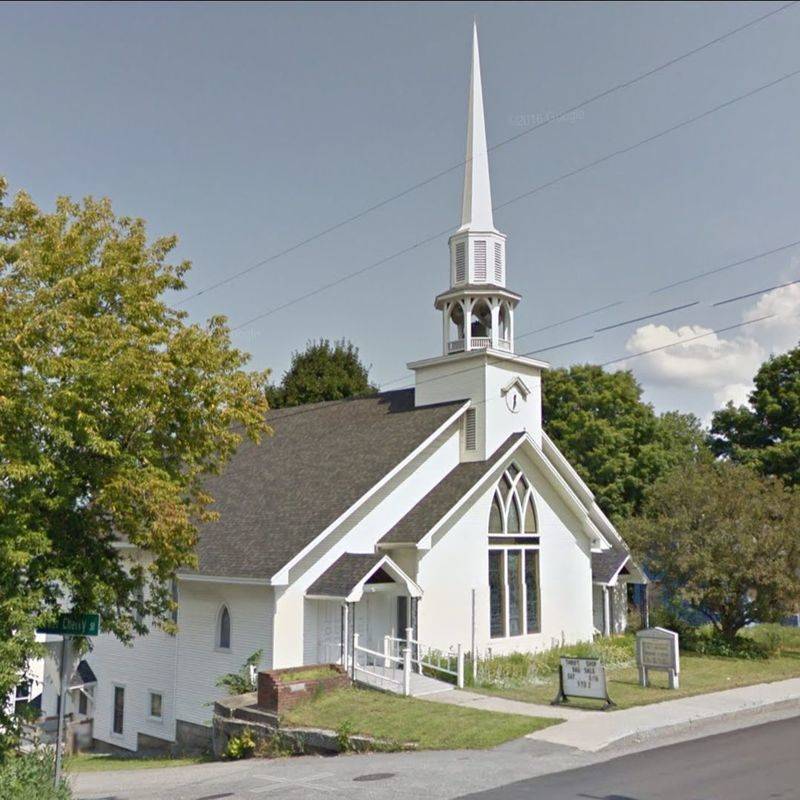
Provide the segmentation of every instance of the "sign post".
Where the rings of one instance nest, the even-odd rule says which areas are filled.
[[[659,627],[637,631],[636,638],[636,657],[639,674],[639,681],[641,686],[645,687],[649,686],[649,670],[655,670],[668,672],[669,689],[679,689],[680,660],[679,655],[679,638],[678,633]]]
[[[561,657],[559,669],[559,693],[552,703],[554,705],[565,703],[569,697],[579,697],[604,700],[603,710],[615,706],[608,694],[606,678],[604,667],[598,658],[579,658]]]
[[[99,634],[99,614],[61,614],[56,622],[52,625],[37,629],[37,633],[62,635],[61,650],[60,677],[58,723],[55,759],[54,783],[57,787],[61,778],[66,699],[67,695],[69,678],[68,665],[70,658],[70,638],[77,636],[95,636]]]

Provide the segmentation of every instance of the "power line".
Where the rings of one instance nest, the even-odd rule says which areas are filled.
[[[775,290],[800,283],[800,279],[776,285],[763,289],[729,298],[715,303],[712,305],[715,307],[735,302],[741,300],[746,299]]]
[[[800,0],[795,0],[781,6],[652,68],[629,79],[614,85],[522,131],[487,148],[487,152],[495,151],[575,112],[595,102],[621,90],[628,88],[645,79],[703,51],[796,5]],[[345,226],[361,219],[371,213],[437,180],[466,165],[472,159],[465,159],[433,174],[428,177],[329,226],[233,274],[199,290],[177,302],[176,305],[182,305],[207,293],[230,283],[272,262]]]
[[[680,310],[691,308],[700,304],[701,300],[694,300],[685,304],[650,314],[637,317],[609,325],[595,330],[592,334],[529,351],[519,354],[525,356],[532,356],[575,344],[593,340],[596,333],[609,331],[620,327],[653,318]],[[792,285],[800,283],[800,279],[798,280],[776,285],[768,288],[715,302],[709,304],[712,308],[727,304],[735,301],[752,297]],[[404,375],[379,384],[383,387],[408,379],[409,375]],[[538,329],[514,337],[516,342],[542,329]],[[613,303],[606,307],[613,307],[619,303]],[[471,367],[464,371],[475,369],[477,367]]]
[[[734,262],[694,275],[666,285],[652,291],[651,294],[656,294],[700,279],[765,257],[800,245],[800,240],[796,240],[780,246]]]
[[[713,114],[775,86],[800,74],[800,68],[790,72],[684,120],[628,146],[614,151],[554,178],[494,207],[495,211],[529,197],[564,180],[575,176],[621,155],[625,154],[708,117]],[[423,239],[407,247],[368,265],[265,311],[238,325],[232,327],[230,331],[237,331],[282,310],[379,267],[390,261],[415,249],[430,243],[451,232],[452,226]]]
[[[600,366],[604,367],[663,350],[679,345],[705,338],[709,336],[752,325],[777,316],[773,313],[755,319],[709,331],[705,333],[682,339],[669,344],[641,351],[619,358],[609,361],[601,363]]]

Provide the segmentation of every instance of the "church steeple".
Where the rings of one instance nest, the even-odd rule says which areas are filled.
[[[484,115],[483,98],[477,28],[476,22],[473,27],[472,63],[469,94],[467,133],[467,141],[460,231],[474,230],[483,231],[494,230]]]
[[[450,289],[437,297],[435,306],[443,312],[443,351],[445,355],[479,349],[493,349],[513,353],[513,312],[521,296],[505,289],[506,267],[505,236],[494,228],[477,30],[476,24],[473,28],[472,55],[467,122],[467,142],[460,226],[450,238]]]

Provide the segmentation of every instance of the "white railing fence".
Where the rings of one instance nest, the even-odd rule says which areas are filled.
[[[353,639],[353,646],[352,661],[350,667],[356,680],[360,679],[371,685],[401,693],[408,697],[411,693],[410,683],[412,669],[411,650],[407,647],[403,650],[401,655],[394,655],[388,652],[384,641],[384,651],[380,652],[363,646],[359,642],[359,635],[355,633]]]
[[[460,644],[444,652],[438,649],[428,646],[413,638],[413,629],[407,628],[405,638],[401,638],[389,636],[384,636],[384,659],[397,659],[400,653],[407,651],[411,652],[411,663],[419,674],[434,673],[433,677],[441,677],[454,678],[457,688],[464,688],[464,676],[465,654]]]

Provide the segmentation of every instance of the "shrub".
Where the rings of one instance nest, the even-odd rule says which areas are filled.
[[[216,684],[219,687],[225,687],[230,695],[237,695],[246,694],[252,692],[255,688],[252,676],[252,668],[257,666],[262,659],[264,651],[260,649],[255,652],[243,663],[238,672],[225,674],[217,679]]]
[[[583,642],[572,645],[564,645],[535,653],[523,653],[519,652],[498,656],[479,662],[478,685],[507,687],[544,682],[558,671],[561,657],[600,658],[606,668],[615,669],[635,665],[634,636],[617,636],[619,637],[600,638],[593,642]],[[468,679],[471,679],[471,671],[467,670]]]
[[[58,786],[54,786],[53,778],[54,772],[54,760],[52,751],[48,749],[41,749],[25,754],[8,754],[4,761],[0,762],[0,798],[7,800],[69,800],[72,796],[68,783],[64,780],[60,781]]]
[[[339,725],[336,730],[336,736],[338,745],[341,752],[350,752],[353,748],[351,738],[354,733],[354,728],[352,722],[346,718]]]
[[[248,758],[253,755],[256,745],[256,741],[250,729],[246,729],[238,736],[231,737],[228,741],[224,754],[224,758],[231,760],[238,760]]]
[[[305,750],[302,741],[289,736],[284,732],[277,729],[273,735],[259,739],[255,746],[253,753],[257,758],[277,758],[304,754]]]

